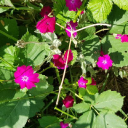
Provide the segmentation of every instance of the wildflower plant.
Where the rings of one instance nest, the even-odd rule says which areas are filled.
[[[11,128],[35,127],[50,128],[86,128],[84,127],[93,128],[107,128],[111,127],[116,128],[127,128],[127,121],[128,117],[126,109],[125,109],[127,102],[124,97],[127,99],[127,90],[123,89],[123,85],[119,88],[116,79],[127,78],[127,72],[123,69],[128,66],[128,31],[127,27],[128,15],[128,1],[108,0],[57,0],[52,0],[51,3],[47,2],[42,2],[20,1],[16,3],[10,0],[2,0],[0,3],[0,81],[0,127]],[[125,90],[125,93],[121,94],[121,90]],[[112,81],[114,81],[112,86],[115,88],[111,87]]]

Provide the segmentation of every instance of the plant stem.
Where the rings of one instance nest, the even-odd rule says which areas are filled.
[[[68,116],[69,116],[74,119],[77,119],[77,117],[71,115],[63,111],[56,107],[54,109]]]
[[[19,40],[15,38],[16,37],[10,36],[10,35],[6,33],[1,30],[0,29],[0,33],[9,38],[15,41]]]
[[[92,106],[91,107],[97,114],[98,116],[99,114],[99,112],[94,108],[96,107]]]
[[[55,69],[56,74],[59,84],[61,84],[61,80],[58,68],[56,66]]]
[[[59,91],[56,103],[56,105],[58,105],[60,94],[64,80],[66,72],[68,61],[70,48],[71,46],[71,37],[70,40],[68,50],[66,61],[66,62],[63,74],[60,86],[59,87]],[[72,36],[72,31],[71,34]]]
[[[75,31],[72,32],[77,32],[85,29],[90,27],[99,26],[103,26],[112,27],[110,26],[112,25],[108,24],[96,23],[98,24],[93,24],[79,29]]]
[[[41,74],[47,70],[51,68],[54,68],[50,66],[51,67],[48,67],[39,72],[39,74]]]

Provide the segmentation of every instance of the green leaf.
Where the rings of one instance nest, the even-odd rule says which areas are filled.
[[[8,34],[8,35],[18,39],[19,32],[18,29],[17,23],[15,19],[1,18],[0,19],[0,30],[5,33]],[[4,35],[5,34],[0,33],[0,37],[1,41],[0,46],[13,44],[17,42],[16,41],[9,37]]]
[[[13,64],[14,66],[15,56],[16,48],[12,46],[10,46],[6,47],[8,46],[4,46],[0,48],[0,53],[1,57],[0,60],[1,64],[0,62],[0,67],[4,67],[8,69],[13,70],[14,68]]]
[[[98,96],[95,101],[94,106],[96,109],[101,110],[111,110],[115,112],[116,112],[121,109],[123,105],[123,101],[124,97],[121,96],[120,93],[115,92],[117,91],[113,91],[107,90],[109,91],[105,91]]]
[[[41,127],[46,128],[46,127],[51,128],[59,128],[60,127],[59,123],[60,125],[58,118],[54,116],[44,116],[40,119],[38,119],[39,122]]]
[[[46,56],[48,56],[50,52],[50,48],[48,44],[44,43],[38,43],[38,38],[35,36],[28,33],[30,32],[27,32],[22,38],[21,40],[24,40],[26,42],[31,42],[25,46],[25,52],[24,54],[26,58],[25,63],[28,65],[36,66],[42,64]],[[21,54],[22,56],[22,53]]]
[[[10,0],[1,0],[0,5],[4,5],[12,7],[14,6]]]
[[[29,108],[30,104],[28,100],[18,100],[20,101],[11,102],[0,105],[0,127],[3,128],[12,128],[10,127],[17,128],[23,128],[27,121],[29,113]]]
[[[120,0],[112,0],[115,4],[121,8],[121,9],[128,10],[128,0],[122,0],[124,1]]]
[[[73,56],[73,60],[71,61],[71,65],[72,65],[76,62],[77,58],[77,54],[78,55],[76,50],[72,50]]]
[[[87,85],[87,89],[86,87],[88,93],[91,95],[96,95],[94,94],[98,93],[98,89],[97,86],[93,85]]]
[[[36,87],[29,90],[30,95],[34,96],[38,96],[42,98],[42,99],[46,97],[53,89],[53,86],[48,84],[48,82],[46,80],[46,76],[44,75],[39,75],[39,79],[40,79],[39,83],[36,83]]]
[[[90,108],[90,104],[89,103],[81,102],[83,103],[75,104],[73,107],[77,113],[82,113],[86,111]]]
[[[41,110],[44,106],[44,103],[42,99],[30,99],[30,108],[29,117],[31,117],[35,116],[35,114]]]
[[[127,128],[127,126],[123,119],[122,119],[116,115],[112,113],[108,112],[101,112],[96,118],[94,123],[92,127],[95,128]]]
[[[87,7],[89,10],[89,12],[90,10],[92,14],[94,19],[98,22],[100,22],[106,19],[107,19],[107,17],[111,11],[112,7],[112,1],[110,0],[91,0],[88,5]]]
[[[0,13],[2,13],[8,10],[10,8],[0,7]]]
[[[109,54],[111,58],[111,59],[113,62],[113,66],[120,67],[127,66],[128,64],[127,62],[128,58],[128,51],[127,46],[128,48],[128,43],[122,43],[120,39],[115,39],[115,37],[111,35],[109,36],[107,36],[103,38],[101,42],[102,42],[102,49],[105,54]]]
[[[81,116],[79,118],[77,122],[76,120],[75,126],[74,124],[73,128],[92,128],[91,125],[92,127],[92,123],[95,119],[95,116],[92,110],[86,112]]]
[[[87,39],[84,43],[83,41],[83,45],[81,47],[82,52],[86,61],[91,62],[92,64],[96,63],[94,62],[97,61],[98,57],[99,57],[101,48],[100,49],[101,46],[100,45],[99,38],[96,36],[92,36],[94,37]]]

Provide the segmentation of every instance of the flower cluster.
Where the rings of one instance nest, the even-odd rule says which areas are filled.
[[[109,67],[113,67],[112,66],[113,61],[111,60],[109,55],[107,54],[102,56],[101,55],[98,59],[98,62],[97,63],[98,67],[102,68],[103,70],[107,69],[108,71]]]
[[[122,44],[123,43],[126,42],[128,42],[128,35],[124,34],[125,35],[117,34],[115,38],[117,39],[121,39]]]
[[[82,4],[81,0],[66,0],[66,5],[69,9],[69,11],[77,11],[77,8],[81,8],[80,7]]]
[[[63,101],[64,106],[67,108],[72,107],[74,102],[74,100],[72,96],[66,96],[66,97]]]
[[[17,67],[17,71],[14,73],[15,80],[14,81],[19,84],[20,84],[21,89],[25,88],[26,86],[27,89],[31,89],[32,87],[36,87],[34,83],[38,83],[39,81],[39,77],[38,79],[39,74],[35,73],[34,72],[34,71],[31,66],[26,66],[24,65],[20,67]]]
[[[53,62],[55,66],[59,69],[64,69],[65,67],[65,65],[67,57],[68,50],[67,50],[64,55],[64,56],[59,55],[57,54],[53,55]],[[73,59],[73,54],[71,50],[69,50],[69,52],[68,63],[72,61]]]
[[[81,79],[78,80],[78,84],[80,88],[85,88],[86,89],[88,82],[88,80],[86,78],[85,80],[83,76],[79,78]],[[90,85],[96,85],[96,82],[92,77],[91,80],[92,81]]]
[[[67,30],[65,30],[68,36],[71,37],[71,32],[67,31],[69,30],[72,31],[75,31],[76,29],[77,24],[78,26],[77,22],[75,23],[72,22],[74,21],[71,21],[67,23],[66,28],[67,29],[69,29]],[[73,35],[75,38],[77,34],[77,32],[74,32]]]

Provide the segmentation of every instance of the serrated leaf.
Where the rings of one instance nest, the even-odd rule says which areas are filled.
[[[87,89],[86,87],[88,93],[91,95],[96,95],[94,94],[98,93],[98,89],[97,86],[93,85],[87,85]]]
[[[103,38],[101,42],[102,42],[102,49],[105,54],[109,54],[111,59],[113,62],[113,66],[120,67],[127,66],[128,64],[127,62],[128,58],[128,51],[127,46],[128,48],[128,43],[122,43],[120,39],[115,39],[115,37],[111,35],[109,36],[107,36]]]
[[[121,109],[123,105],[123,101],[124,97],[121,96],[120,93],[115,92],[117,91],[113,91],[107,90],[109,91],[105,91],[98,96],[95,101],[94,106],[96,109],[101,110],[110,110],[116,112]]]
[[[128,0],[122,0],[124,1],[120,0],[112,0],[115,4],[121,8],[121,9],[128,10]]]
[[[0,67],[4,67],[8,69],[13,70],[14,69],[13,65],[14,65],[15,56],[16,48],[12,46],[10,46],[6,47],[8,46],[4,46],[0,48],[0,52],[1,58],[0,60],[1,64],[0,62]]]
[[[18,29],[17,23],[15,19],[1,18],[0,19],[0,30],[5,33],[13,37],[18,39],[19,32]],[[0,43],[1,41],[0,46],[13,44],[17,42],[15,41],[1,33],[0,34],[0,40],[1,38]]]
[[[101,128],[99,127],[106,128],[127,128],[127,126],[124,121],[124,120],[119,117],[116,115],[112,113],[108,112],[101,112],[96,118],[94,123],[92,127],[95,128]]]
[[[74,108],[77,113],[82,113],[86,111],[90,108],[90,104],[89,103],[81,102],[83,103],[76,104],[73,106],[73,110]]]
[[[101,46],[100,45],[99,38],[96,36],[93,37],[87,40],[86,39],[84,43],[83,41],[83,45],[81,47],[82,52],[84,56],[85,60],[88,60],[86,61],[93,63],[91,64],[95,63],[95,62],[98,58],[100,54],[100,52],[99,52],[101,48],[100,49]]]
[[[93,16],[94,19],[98,22],[100,22],[106,19],[107,19],[107,17],[111,11],[112,7],[112,1],[110,0],[91,0],[88,5],[87,7],[91,12]]]
[[[60,125],[58,118],[54,116],[44,116],[40,119],[38,119],[39,122],[41,127],[45,127],[46,128],[46,127],[51,128],[56,128],[60,127],[59,123]]]
[[[29,117],[31,117],[35,116],[35,114],[41,110],[43,108],[44,104],[43,100],[41,99],[30,99],[30,106]]]
[[[76,120],[76,122],[73,126],[73,128],[91,128],[93,120],[95,120],[95,116],[93,112],[91,111],[93,110],[91,110],[86,112],[81,116],[79,118],[77,122]]]
[[[53,86],[48,84],[48,82],[46,80],[46,76],[45,75],[41,75],[40,73],[39,78],[40,79],[39,83],[36,83],[36,87],[29,90],[30,95],[34,96],[38,96],[42,98],[42,99],[46,97],[53,89]]]
[[[16,128],[23,128],[27,121],[29,113],[29,107],[30,105],[28,100],[18,100],[20,101],[11,102],[0,105],[0,127],[3,128],[9,128],[11,127]]]

